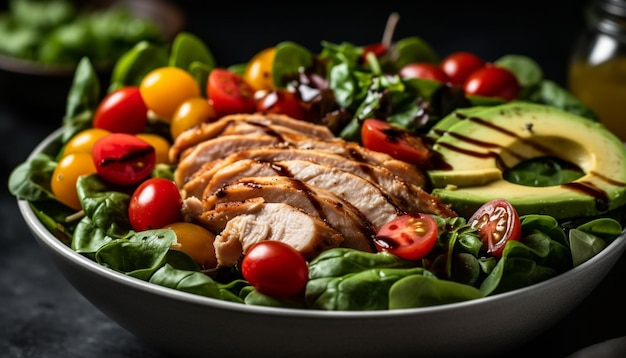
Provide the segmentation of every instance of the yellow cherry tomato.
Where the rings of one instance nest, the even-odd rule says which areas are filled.
[[[276,87],[273,81],[272,72],[273,61],[274,61],[276,50],[275,46],[264,49],[255,55],[254,55],[245,68],[244,77],[245,81],[251,85],[255,91],[262,90],[272,90]]]
[[[170,129],[171,135],[174,139],[184,131],[201,123],[211,121],[217,117],[215,110],[208,100],[202,97],[195,97],[186,100],[178,107],[171,120],[170,125]]]
[[[201,95],[199,85],[190,73],[178,67],[160,67],[149,72],[142,80],[140,86],[140,93],[147,107],[151,111],[164,121],[169,122],[177,108],[186,100],[193,97],[198,97]]]
[[[78,196],[76,188],[76,182],[80,176],[90,174],[96,173],[96,168],[91,153],[85,152],[74,152],[66,155],[59,161],[53,173],[51,180],[51,188],[52,192],[59,201],[68,206],[76,210],[82,209]]]
[[[80,152],[86,152],[91,153],[93,145],[97,140],[105,136],[110,133],[108,130],[97,128],[88,128],[77,133],[68,141],[63,150],[63,154],[64,156],[71,153]]]
[[[150,133],[139,133],[135,135],[135,136],[145,141],[151,145],[155,150],[155,164],[170,164],[169,158],[170,142],[163,137],[159,135]]]
[[[213,244],[215,239],[215,235],[204,227],[193,223],[185,222],[178,222],[166,226],[164,229],[171,229],[176,233],[177,241],[170,247],[183,252],[190,256],[198,265],[205,269],[213,268],[217,266],[217,261]]]

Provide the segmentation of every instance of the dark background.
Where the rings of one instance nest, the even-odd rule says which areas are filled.
[[[539,1],[384,1],[373,4],[362,2],[352,4],[336,1],[331,5],[318,2],[294,2],[290,5],[274,5],[270,2],[258,2],[253,6],[236,1],[212,2],[186,0],[176,2],[186,15],[186,30],[196,34],[206,41],[221,66],[247,61],[259,50],[286,40],[294,41],[314,51],[318,51],[322,40],[338,43],[345,41],[363,45],[380,40],[389,14],[396,11],[401,15],[394,38],[399,39],[410,36],[419,36],[430,44],[441,57],[453,51],[464,50],[475,52],[487,60],[494,60],[505,54],[523,54],[535,59],[543,68],[545,77],[565,86],[568,59],[577,35],[584,27],[583,10],[586,2],[581,0]],[[166,357],[127,332],[96,309],[68,284],[30,234],[18,211],[15,200],[3,185],[0,196],[0,356],[12,358],[25,357]],[[612,338],[626,335],[623,278],[626,273],[626,260],[623,256],[612,272],[582,304],[562,321],[545,332],[541,332],[528,343],[505,355],[511,357],[534,356],[564,357],[582,348]],[[0,97],[0,158],[2,179],[5,184],[10,170],[24,160],[37,143],[61,123],[62,111],[38,106],[37,98],[27,99],[27,106]],[[0,83],[0,89],[11,90],[6,83]]]

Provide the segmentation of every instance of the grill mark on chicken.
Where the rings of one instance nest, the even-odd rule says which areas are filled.
[[[331,191],[341,198],[353,204],[372,224],[373,229],[377,231],[384,224],[390,221],[399,215],[406,214],[407,210],[394,198],[389,195],[376,184],[351,173],[327,165],[301,160],[293,160],[266,162],[244,159],[218,168],[205,187],[202,200],[212,195],[219,189],[238,179],[245,177],[272,176],[283,176],[300,180],[309,185]]]
[[[340,233],[322,220],[286,203],[269,203],[260,198],[253,198],[248,200],[235,202],[228,202],[217,205],[214,210],[203,212],[197,219],[200,224],[217,234],[214,243],[218,266],[227,267],[236,265],[241,256],[255,243],[264,240],[275,240],[284,242],[301,252],[306,259],[310,260],[323,251],[332,248],[337,247],[343,242],[344,238]]]
[[[197,171],[195,175],[183,185],[183,190],[186,196],[201,196],[207,183],[214,174],[216,170],[223,166],[241,159],[250,159],[269,162],[283,160],[307,160],[317,163],[326,164],[352,173],[377,184],[392,196],[396,197],[408,211],[426,212],[444,216],[454,216],[449,207],[429,198],[430,194],[426,192],[421,188],[408,182],[402,178],[395,175],[384,167],[372,165],[368,163],[355,161],[332,152],[321,150],[280,147],[262,147],[246,150],[242,150],[220,159],[207,163]],[[420,200],[414,200],[417,196]]]
[[[376,249],[372,240],[375,234],[370,221],[356,208],[351,204],[330,191],[308,185],[301,181],[290,177],[278,176],[258,177],[241,178],[219,189],[212,195],[203,200],[203,211],[208,211],[225,202],[245,201],[259,196],[267,202],[282,202],[299,208],[310,214],[318,217],[342,234],[345,239],[341,246],[375,253]]]
[[[169,153],[170,159],[173,162],[179,161],[179,156],[188,149],[200,143],[220,136],[232,134],[240,134],[256,132],[262,132],[266,127],[277,126],[284,132],[296,132],[327,139],[331,139],[335,137],[328,127],[307,122],[291,118],[287,116],[279,114],[257,114],[236,114],[225,116],[216,121],[202,124],[186,131],[180,134],[176,139]]]
[[[423,188],[427,186],[426,174],[420,169],[405,162],[397,160],[385,154],[372,151],[353,143],[338,139],[332,140],[325,140],[318,138],[284,133],[278,137],[265,133],[263,134],[248,134],[224,136],[209,140],[199,144],[192,149],[191,153],[187,154],[180,162],[175,175],[175,180],[179,186],[190,180],[197,171],[208,163],[220,159],[237,152],[271,145],[299,149],[328,151],[352,160],[362,163],[385,168],[400,178],[404,178],[408,182]]]

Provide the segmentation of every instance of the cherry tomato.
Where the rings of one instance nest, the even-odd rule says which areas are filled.
[[[379,58],[386,54],[388,49],[386,45],[381,42],[377,43],[373,43],[364,47],[362,51],[362,61],[367,64],[367,56],[369,53],[373,53],[377,58]]]
[[[450,81],[446,73],[438,66],[434,64],[426,62],[414,62],[406,65],[401,68],[398,73],[401,78],[416,78],[427,79],[437,81],[442,83],[446,83]]]
[[[111,133],[110,131],[104,129],[96,128],[89,128],[81,131],[74,135],[66,144],[63,149],[63,155],[78,152],[86,152],[91,154],[94,143],[99,139]]]
[[[173,139],[174,139],[184,131],[204,122],[208,122],[215,119],[217,116],[213,107],[208,101],[208,100],[202,97],[194,97],[186,100],[178,107],[173,116],[170,123],[170,133]]]
[[[464,90],[467,95],[476,95],[488,97],[499,97],[507,101],[515,100],[518,96],[520,91],[520,85],[515,74],[504,68],[488,64],[483,67],[471,73],[467,78],[464,84]]]
[[[480,234],[483,244],[483,250],[495,257],[501,257],[502,253],[507,242],[513,240],[519,240],[521,235],[521,223],[517,212],[513,206],[506,200],[497,198],[490,201],[481,206],[470,218],[468,221],[471,227],[479,229]]]
[[[430,156],[430,150],[425,146],[420,137],[402,129],[393,126],[387,122],[372,118],[364,120],[361,130],[361,139],[363,146],[369,149],[388,154],[397,159],[416,164],[426,164]]]
[[[302,254],[292,247],[282,242],[273,240],[264,240],[256,243],[246,252],[241,265],[241,270],[245,279],[260,292],[270,296],[281,297],[290,297],[300,292],[304,287],[308,280],[308,265]]]
[[[143,131],[148,121],[147,113],[148,109],[140,93],[139,87],[135,86],[128,86],[119,89],[108,94],[99,104],[94,114],[93,123],[93,127],[107,130],[111,132],[117,132],[135,134]]]
[[[235,73],[224,69],[216,68],[210,72],[207,84],[207,93],[218,116],[221,117],[229,114],[240,113],[252,113],[256,108],[256,101],[254,97],[254,90],[242,77]]]
[[[169,152],[171,145],[169,141],[160,135],[152,133],[139,133],[135,136],[143,140],[152,146],[155,150],[155,164],[170,164],[169,157]]]
[[[200,225],[188,222],[177,222],[167,225],[162,228],[174,230],[177,240],[170,248],[181,251],[188,255],[200,266],[204,269],[216,268],[217,261],[213,244],[215,237],[213,233]]]
[[[190,73],[180,68],[174,67],[162,67],[153,70],[146,75],[142,80],[140,86],[141,95],[145,102],[146,106],[164,121],[169,122],[177,108],[186,100],[190,98],[201,96],[199,85]]]
[[[258,102],[257,107],[257,112],[268,113],[277,113],[286,115],[293,118],[303,120],[305,117],[305,112],[301,105],[300,101],[294,93],[286,90],[275,90],[266,93]]]
[[[434,218],[428,214],[418,213],[401,215],[383,226],[377,233],[374,239],[374,243],[379,251],[387,251],[401,258],[409,260],[419,260],[428,254],[436,244],[438,233],[438,226]]]
[[[182,197],[178,188],[173,181],[164,178],[154,177],[146,180],[137,187],[131,196],[128,212],[130,223],[135,231],[139,231],[162,228],[170,224],[183,221],[181,210],[182,204]]]
[[[82,151],[67,154],[58,162],[51,179],[51,190],[54,195],[59,201],[73,209],[78,210],[82,209],[78,196],[76,186],[76,182],[80,176],[90,174],[96,173],[96,171],[91,154],[87,152]]]
[[[475,54],[468,52],[461,51],[452,53],[445,57],[441,62],[440,67],[446,73],[452,84],[462,86],[469,75],[473,72],[484,66],[485,64],[484,60]]]
[[[155,148],[145,141],[132,134],[120,133],[111,133],[95,142],[92,151],[93,160],[99,176],[112,183],[120,185],[128,185],[135,184],[148,177],[154,168],[156,159]]]
[[[273,81],[272,72],[273,63],[276,52],[276,47],[271,47],[262,50],[254,56],[252,58],[248,63],[245,69],[243,77],[246,82],[256,91],[263,90],[274,90],[276,87]]]

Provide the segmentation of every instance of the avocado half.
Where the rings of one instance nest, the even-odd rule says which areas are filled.
[[[626,204],[626,149],[623,142],[601,124],[554,107],[526,102],[511,102],[500,106],[461,109],[449,115],[433,127],[429,135],[434,141],[433,149],[440,153],[448,168],[428,171],[434,190],[433,194],[452,207],[460,215],[468,217],[484,203],[495,198],[503,198],[511,202],[520,215],[531,214],[547,214],[559,219],[598,215]],[[530,187],[509,182],[503,179],[503,172],[526,160],[547,156],[560,158],[578,166],[586,174],[572,182],[548,187]]]

